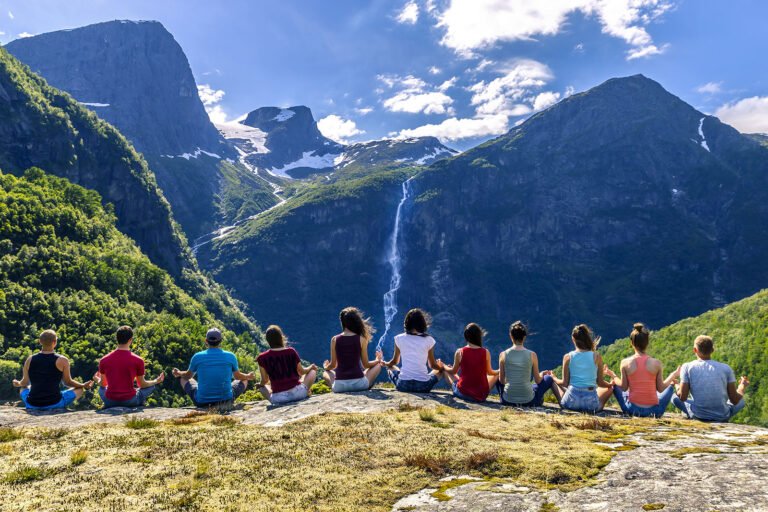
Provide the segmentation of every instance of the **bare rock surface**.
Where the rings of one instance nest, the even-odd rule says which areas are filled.
[[[718,425],[680,437],[668,436],[667,429],[661,427],[633,437],[632,441],[638,445],[636,449],[619,452],[598,477],[599,484],[566,493],[556,490],[547,491],[494,482],[473,482],[445,491],[451,499],[441,502],[431,495],[435,489],[426,489],[397,502],[392,511],[478,511],[493,510],[516,511],[539,510],[580,511],[632,511],[655,510],[674,511],[768,511],[768,430],[741,425]]]

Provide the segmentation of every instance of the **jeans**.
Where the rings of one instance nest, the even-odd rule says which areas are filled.
[[[503,394],[504,386],[499,382],[497,382],[496,386],[500,396],[501,404],[522,407],[542,407],[544,396],[548,390],[550,390],[554,382],[551,376],[547,375],[544,376],[539,384],[531,384],[534,392],[534,398],[529,402],[521,404],[509,402],[504,399],[504,392]]]
[[[227,403],[232,401],[244,393],[248,383],[237,380],[232,381],[231,385],[232,393],[232,398],[208,403],[209,402],[204,403],[196,401],[197,387],[198,387],[197,382],[190,380],[185,385],[184,390],[191,399],[196,407],[205,407]]]
[[[388,376],[390,380],[396,386],[397,391],[415,393],[429,393],[439,380],[437,376],[433,374],[431,374],[429,379],[425,381],[400,379],[400,371],[396,370],[388,370]]]
[[[299,384],[291,389],[271,394],[269,400],[271,404],[282,404],[302,400],[308,398],[308,390],[304,384]]]
[[[563,396],[560,404],[562,408],[577,411],[592,413],[597,412],[600,408],[598,396],[596,388],[578,388],[570,385]]]
[[[356,379],[340,379],[335,380],[332,386],[332,392],[337,393],[356,392],[367,391],[371,386],[371,385],[367,377],[364,376]]]
[[[76,400],[76,395],[73,389],[69,389],[61,392],[61,397],[60,401],[54,404],[46,406],[37,406],[31,405],[26,401],[30,392],[30,388],[28,387],[20,390],[20,397],[26,408],[32,410],[40,410],[63,409],[65,408]]]
[[[662,417],[667,407],[672,399],[675,392],[674,386],[670,385],[663,393],[658,393],[658,405],[648,407],[640,406],[634,404],[629,401],[629,395],[628,391],[623,391],[620,386],[614,386],[613,393],[623,413],[627,415],[639,417],[653,417],[658,418]]]
[[[137,389],[134,398],[124,401],[117,401],[109,399],[106,396],[107,387],[99,387],[99,394],[103,403],[103,408],[122,407],[140,407],[144,405],[148,397],[155,391],[156,387],[151,385],[150,387]]]
[[[672,398],[672,403],[690,419],[696,419],[704,421],[727,422],[734,416],[744,408],[746,404],[746,400],[743,398],[735,405],[728,401],[729,411],[730,411],[728,416],[723,418],[698,418],[693,412],[694,399],[690,398],[684,402],[675,394]]]
[[[485,400],[480,401],[474,398],[468,396],[461,393],[458,387],[458,382],[454,382],[452,386],[453,395],[456,397],[466,401],[477,403],[481,403],[485,401]]]

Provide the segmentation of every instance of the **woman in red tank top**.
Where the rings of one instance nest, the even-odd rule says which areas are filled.
[[[445,377],[452,389],[455,396],[462,399],[479,402],[484,402],[498,380],[499,371],[492,368],[490,351],[482,347],[484,331],[478,324],[469,323],[464,330],[464,337],[467,345],[456,351],[453,365],[444,365]]]
[[[646,352],[649,342],[649,333],[643,324],[638,323],[633,326],[633,330],[630,336],[630,341],[635,354],[621,362],[621,374],[620,378],[605,365],[604,373],[613,379],[614,388],[613,392],[622,411],[628,415],[646,417],[661,417],[670,402],[675,391],[674,383],[679,376],[680,368],[671,373],[666,380],[662,379],[663,368],[661,362],[648,356]]]

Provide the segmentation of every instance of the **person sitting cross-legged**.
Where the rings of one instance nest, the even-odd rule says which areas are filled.
[[[442,361],[435,359],[434,351],[436,342],[427,332],[430,324],[430,316],[419,308],[409,310],[404,319],[404,333],[397,335],[394,340],[395,349],[391,360],[382,364],[388,368],[388,376],[399,392],[429,393],[442,376]],[[402,360],[402,369],[395,367]]]
[[[280,404],[292,402],[304,399],[311,395],[311,388],[316,379],[317,371],[316,364],[304,367],[296,350],[291,347],[287,347],[285,335],[279,326],[270,325],[265,332],[265,337],[270,349],[260,354],[257,359],[260,368],[261,382],[259,390],[263,396],[273,404]]]
[[[694,361],[683,364],[680,372],[681,376],[681,384],[678,392],[679,396],[673,396],[673,404],[689,418],[707,421],[726,422],[744,408],[745,404],[744,394],[749,382],[746,376],[742,376],[737,387],[735,375],[731,367],[726,364],[711,359],[714,348],[714,340],[708,336],[698,336],[694,342],[693,351],[698,358]],[[693,398],[689,398],[689,394],[693,394]]]
[[[660,418],[664,413],[675,392],[674,382],[679,376],[680,368],[670,374],[666,380],[662,379],[663,368],[661,362],[656,359],[650,357],[645,353],[649,343],[649,332],[642,323],[635,323],[630,338],[630,342],[636,354],[621,361],[621,374],[620,378],[604,364],[604,373],[613,379],[614,386],[613,393],[620,407],[624,413],[631,416]]]
[[[236,356],[231,352],[220,349],[222,334],[219,329],[213,328],[207,331],[205,342],[207,349],[197,353],[192,357],[188,370],[182,372],[177,368],[173,368],[172,372],[175,377],[180,379],[181,386],[197,407],[209,407],[229,404],[246,390],[248,381],[255,379],[253,372],[246,374],[240,372]],[[196,375],[197,381],[192,377]],[[234,375],[235,380],[231,380]]]
[[[83,390],[92,388],[93,382],[89,380],[85,384],[72,379],[71,374],[70,362],[67,358],[55,352],[58,341],[57,333],[52,330],[44,330],[38,339],[42,350],[28,357],[24,364],[22,380],[12,380],[13,387],[22,388],[20,392],[21,399],[27,409],[32,410],[42,410],[61,409],[65,408],[83,395]],[[71,388],[61,391],[62,382]]]
[[[488,397],[490,390],[494,388],[499,376],[499,371],[492,368],[490,351],[483,347],[483,339],[485,332],[477,323],[470,323],[465,327],[464,334],[466,345],[455,352],[453,365],[443,365],[444,377],[453,391],[454,397],[473,402],[484,402]]]
[[[99,393],[105,408],[120,407],[139,407],[144,405],[147,399],[156,390],[156,385],[164,381],[165,375],[161,372],[157,379],[151,380],[145,380],[145,361],[130,350],[133,340],[133,329],[129,326],[122,326],[116,331],[117,348],[102,358],[99,362],[99,369],[93,380],[100,385]],[[138,388],[134,387],[134,383],[138,383]]]
[[[330,349],[331,359],[324,362],[324,373],[323,378],[334,393],[343,393],[369,390],[373,386],[381,370],[382,356],[381,352],[377,350],[375,359],[370,361],[368,355],[368,345],[374,330],[369,320],[365,318],[360,310],[354,307],[346,307],[340,313],[339,318],[343,332],[331,338]]]
[[[549,372],[540,372],[539,370],[537,354],[523,346],[527,336],[527,328],[522,322],[516,321],[510,327],[509,331],[513,346],[500,354],[499,359],[499,380],[497,384],[502,404],[526,407],[542,407],[545,393],[552,388],[553,379]],[[535,384],[530,384],[532,376]]]

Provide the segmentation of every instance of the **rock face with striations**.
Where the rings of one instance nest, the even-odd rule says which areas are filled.
[[[58,31],[13,41],[6,48],[54,86],[71,94],[74,98],[119,129],[147,159],[187,236],[193,239],[218,227],[262,211],[277,202],[269,186],[238,162],[222,160],[237,155],[223,140],[209,118],[198,95],[196,84],[184,51],[161,23],[153,21],[112,21],[69,30]]]
[[[583,93],[577,94],[538,114],[500,138],[424,169],[410,182],[409,197],[403,205],[399,249],[403,272],[394,327],[399,330],[408,307],[422,306],[433,314],[439,354],[447,356],[460,341],[462,325],[476,320],[489,331],[489,344],[495,349],[507,345],[507,325],[518,318],[528,322],[534,335],[529,341],[545,366],[559,364],[574,323],[587,322],[607,341],[626,335],[635,320],[655,328],[747,296],[768,285],[768,240],[763,233],[768,220],[768,150],[713,117],[702,114],[649,79],[640,75],[612,80]],[[216,244],[207,266],[253,308],[256,315],[280,324],[302,347],[304,357],[325,357],[328,337],[337,329],[334,309],[351,303],[365,308],[382,332],[382,295],[389,288],[391,270],[387,258],[395,214],[402,195],[402,182],[410,173],[405,171],[340,189],[334,187],[270,220],[244,226]],[[293,289],[291,296],[276,301],[268,290]]]

